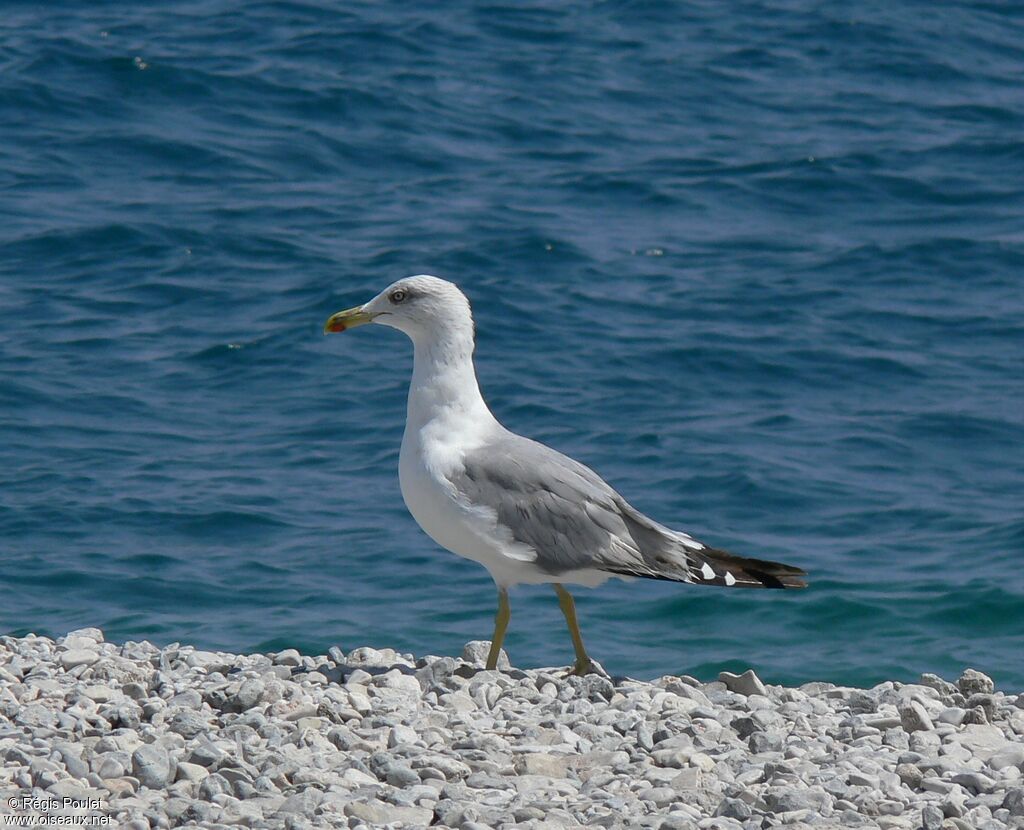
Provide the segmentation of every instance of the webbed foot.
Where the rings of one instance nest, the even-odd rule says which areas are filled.
[[[564,677],[578,676],[580,677],[593,674],[606,678],[611,678],[608,674],[598,662],[588,657],[585,659],[577,659],[573,667],[567,671]]]

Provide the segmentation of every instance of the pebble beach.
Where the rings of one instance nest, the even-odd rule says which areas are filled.
[[[232,654],[144,642],[109,643],[91,627],[54,640],[35,636],[0,638],[0,813],[5,826],[105,826],[137,830],[185,826],[281,829],[403,827],[500,828],[627,827],[671,829],[695,828],[840,827],[983,830],[1024,827],[1024,695],[996,690],[991,678],[970,669],[954,680],[924,674],[917,683],[886,682],[865,690],[816,681],[792,688],[766,684],[752,671],[706,681],[673,675],[650,681],[596,675],[567,677],[565,668],[517,670],[504,659],[496,672],[482,669],[488,643],[468,643],[460,657],[415,656],[370,647],[306,657],[293,650],[270,654]]]

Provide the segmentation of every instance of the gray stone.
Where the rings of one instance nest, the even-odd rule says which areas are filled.
[[[209,727],[209,723],[199,712],[192,710],[181,710],[173,714],[168,723],[168,729],[188,739],[193,738],[206,732]]]
[[[89,773],[89,767],[68,745],[59,750],[64,765],[70,775],[75,778],[85,778]]]
[[[735,731],[741,739],[747,738],[755,732],[762,730],[762,725],[751,717],[739,717],[732,720],[730,724],[731,728]]]
[[[669,787],[651,787],[638,792],[637,796],[640,800],[652,802],[659,808],[663,808],[677,801],[679,797],[677,791]]]
[[[62,638],[57,641],[68,647],[72,647],[69,643],[80,640],[87,641],[92,644],[104,643],[104,635],[101,629],[94,627],[87,627],[70,631]]]
[[[93,665],[99,658],[98,653],[94,650],[86,648],[74,648],[61,653],[60,658],[61,665],[66,669],[71,669],[81,665]]]
[[[420,758],[419,762],[441,773],[447,781],[454,782],[465,778],[472,773],[469,766],[456,758],[435,754]],[[413,760],[413,768],[418,768],[419,764],[417,760]]]
[[[988,765],[991,769],[999,771],[1012,767],[1015,767],[1024,769],[1024,743],[1012,743],[992,753],[988,760]]]
[[[197,782],[201,781],[209,775],[209,771],[206,768],[199,765],[187,762],[178,762],[177,767],[176,780],[183,780],[193,782]]]
[[[277,815],[295,814],[312,816],[314,812],[323,799],[324,795],[322,791],[314,787],[307,787],[286,798],[276,811]]]
[[[417,785],[422,781],[417,773],[407,766],[396,764],[392,764],[388,768],[385,774],[385,779],[387,783],[397,787],[407,787]]]
[[[650,755],[651,760],[659,767],[672,768],[681,768],[686,767],[689,759],[689,753],[680,750],[668,749],[654,750]]]
[[[920,731],[909,734],[908,741],[909,749],[916,753],[924,755],[934,755],[942,744],[942,739],[935,731]]]
[[[825,814],[831,813],[832,805],[832,799],[825,791],[817,788],[794,789],[789,787],[771,787],[765,795],[765,802],[773,813],[785,813],[803,810],[809,810]]]
[[[147,744],[136,749],[132,754],[132,775],[138,779],[141,785],[153,789],[159,789],[165,786],[173,780],[175,772],[175,764],[164,747],[153,744]]]
[[[355,649],[348,655],[319,656],[200,653],[188,646],[106,645],[79,632],[59,646],[43,637],[0,637],[0,790],[102,795],[118,826],[266,827],[270,830],[311,830],[315,827],[498,827],[539,830],[579,826],[719,830],[844,826],[904,830],[940,825],[945,830],[999,830],[1024,824],[1024,713],[1021,699],[992,692],[984,679],[967,673],[958,687],[924,675],[920,685],[885,682],[867,690],[816,682],[796,688],[765,687],[752,672],[703,684],[691,678],[665,677],[651,683],[603,676],[566,677],[561,669],[481,671],[490,644],[470,645],[465,659],[402,656],[390,649]],[[94,652],[97,661],[65,669],[61,658],[77,649]]]
[[[394,669],[381,675],[374,677],[372,681],[373,685],[389,689],[399,690],[411,696],[418,697],[421,693],[421,688],[418,680],[413,675],[404,673],[398,669]]]
[[[1010,816],[1024,816],[1024,787],[1016,787],[1008,790],[1001,804],[1001,808],[1008,811]]]
[[[242,683],[238,691],[229,701],[231,711],[242,712],[249,710],[259,703],[263,695],[266,688],[265,684],[260,679],[254,678],[250,678]]]
[[[72,779],[64,779],[50,785],[46,790],[49,795],[59,799],[70,799],[76,801],[82,801],[94,797],[98,794],[94,790],[84,787],[78,782]]]
[[[104,779],[120,778],[126,774],[127,770],[123,762],[112,754],[102,758],[96,769],[99,776]]]
[[[992,718],[987,710],[982,705],[976,705],[966,710],[964,718],[964,723],[971,724],[985,724],[991,722]]]
[[[976,693],[991,694],[994,690],[994,683],[991,678],[984,674],[973,669],[966,669],[957,681],[957,685],[962,695],[966,698]]]
[[[472,789],[506,789],[507,783],[503,778],[483,772],[477,772],[472,774],[465,779],[465,785]],[[520,781],[521,785],[525,787],[529,783]]]
[[[479,666],[484,666],[491,647],[491,641],[484,641],[479,640],[468,642],[464,647],[461,655],[461,659],[472,665]],[[497,662],[497,669],[500,671],[511,669],[511,664],[506,652],[502,649],[499,654]]]
[[[701,769],[694,767],[689,767],[683,769],[676,775],[670,779],[670,785],[679,791],[696,790],[700,788],[701,780]]]
[[[937,793],[941,795],[945,795],[951,792],[955,785],[951,782],[942,779],[937,777],[925,777],[921,783],[921,789],[925,791]]]
[[[963,723],[967,713],[966,710],[960,707],[948,707],[938,714],[934,721],[938,723],[945,723],[957,726]]]
[[[925,805],[921,811],[921,827],[925,830],[941,830],[944,819],[943,811],[939,807],[932,805]]]
[[[34,729],[43,728],[53,729],[57,724],[57,716],[51,709],[40,704],[31,704],[17,709],[14,720],[19,724]]]
[[[189,757],[191,762],[207,768],[212,768],[217,766],[225,757],[225,753],[217,747],[211,743],[207,742],[198,745],[194,747]]]
[[[646,721],[642,721],[637,725],[636,732],[636,738],[637,744],[640,748],[650,752],[654,748],[653,733],[649,725]]]
[[[347,804],[344,808],[345,815],[351,818],[356,818],[375,826],[381,826],[396,823],[407,825],[427,826],[433,822],[434,812],[426,808],[393,805],[379,800],[374,799],[366,802],[358,801]]]
[[[82,692],[84,696],[100,704],[109,702],[114,695],[114,691],[110,686],[101,684],[86,686]]]
[[[965,797],[962,791],[958,789],[949,793],[942,803],[942,812],[946,818],[959,818],[963,816],[965,812]]]
[[[718,679],[732,692],[749,696],[755,694],[763,696],[767,694],[766,690],[762,682],[751,668],[739,676],[728,672],[721,672]]]
[[[376,649],[368,647],[359,647],[348,653],[346,660],[346,665],[350,667],[374,667],[383,666],[388,664],[382,652]]]
[[[112,710],[107,710],[105,715],[112,728],[137,729],[141,724],[144,714],[148,719],[152,718],[153,713],[145,713],[135,702],[127,702],[122,705],[118,706]]]
[[[1007,748],[1008,743],[1002,732],[998,727],[988,724],[967,724],[953,738],[956,742],[965,747],[978,759],[986,761],[998,752]]]
[[[714,813],[715,817],[724,817],[733,818],[744,822],[752,816],[752,811],[750,806],[745,802],[737,798],[725,798],[719,804]]]
[[[901,763],[896,767],[895,772],[899,777],[902,783],[912,790],[920,788],[923,777],[921,770],[916,765],[909,763]]]
[[[579,680],[579,688],[580,696],[590,701],[600,703],[611,700],[615,693],[615,689],[610,679],[603,674],[603,670],[599,667]]]
[[[954,783],[958,784],[976,793],[986,793],[991,791],[995,783],[992,779],[979,772],[970,771],[957,773],[951,779]]]
[[[911,733],[921,731],[929,732],[933,730],[934,726],[930,717],[922,704],[915,700],[912,700],[899,707],[899,712],[903,728],[906,732]]]
[[[215,669],[220,669],[225,667],[225,663],[224,659],[215,653],[201,650],[195,650],[185,658],[186,665],[195,668],[202,668],[211,671]]]
[[[778,733],[755,732],[748,738],[748,745],[751,751],[758,754],[768,752],[781,752],[785,745],[785,737]]]
[[[420,743],[419,737],[414,729],[400,724],[393,727],[388,736],[388,748],[392,749],[405,746],[409,746]]]
[[[468,822],[478,821],[481,817],[479,808],[472,804],[461,803],[451,799],[442,798],[436,805],[434,811],[441,825],[456,828],[460,828]]]
[[[515,768],[518,774],[525,775],[544,775],[554,778],[564,778],[567,774],[570,759],[566,756],[561,756],[544,753],[529,753],[518,757],[515,762]]]
[[[992,722],[995,718],[997,706],[995,696],[991,694],[983,693],[976,693],[969,696],[967,703],[967,707],[968,711],[980,708],[984,714],[984,720],[979,722]]]
[[[201,708],[203,700],[201,695],[197,689],[188,689],[173,696],[168,702],[168,706],[175,709],[188,709],[197,710]]]
[[[868,787],[872,789],[878,789],[880,784],[878,776],[869,775],[858,772],[853,772],[849,774],[847,781],[850,785]]]
[[[431,661],[417,670],[415,676],[419,681],[423,691],[429,691],[431,687],[438,686],[448,683],[459,665],[453,657],[444,657]]]
[[[653,817],[656,823],[657,830],[695,830],[699,826],[690,818],[683,815],[672,815],[666,817],[658,822],[657,816]],[[713,824],[706,826],[714,828],[714,830],[732,830],[743,827],[739,823],[727,818],[716,820]]]
[[[850,826],[854,827],[861,826],[868,823],[868,819],[860,814],[855,808],[850,807],[843,810],[840,815],[840,819],[843,826]]]
[[[302,658],[299,652],[295,648],[283,650],[275,655],[274,662],[277,665],[291,667],[297,667],[302,665]]]
[[[949,682],[934,674],[929,673],[925,673],[920,676],[919,684],[934,689],[939,692],[941,697],[947,698],[957,692],[957,688],[954,684]]]

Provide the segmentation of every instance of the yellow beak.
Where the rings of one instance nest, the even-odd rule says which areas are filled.
[[[335,332],[342,332],[346,330],[370,323],[376,315],[364,311],[362,306],[352,308],[338,312],[331,316],[324,325],[324,334]]]

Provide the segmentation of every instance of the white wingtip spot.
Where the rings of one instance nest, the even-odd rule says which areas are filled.
[[[715,578],[715,572],[706,561],[701,568],[701,572],[704,578],[710,580]]]
[[[727,586],[731,586],[735,584],[736,580],[734,576],[729,572],[727,570],[724,575],[724,581]]]

